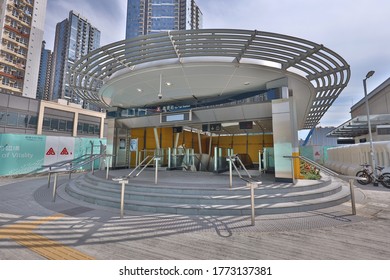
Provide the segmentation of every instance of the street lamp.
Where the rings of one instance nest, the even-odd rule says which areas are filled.
[[[371,128],[370,114],[369,109],[368,98],[367,93],[366,80],[372,76],[376,72],[371,70],[371,71],[368,72],[365,79],[363,79],[364,92],[365,96],[365,102],[367,118],[369,135],[370,146],[371,164],[373,171],[374,176],[377,177],[376,166],[376,162],[374,152],[373,142]]]

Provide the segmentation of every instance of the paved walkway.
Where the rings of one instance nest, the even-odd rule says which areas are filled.
[[[127,212],[123,219],[119,219],[119,211],[82,203],[69,197],[64,191],[64,187],[60,187],[56,202],[52,203],[52,189],[47,187],[47,178],[14,179],[0,178],[0,259],[26,260],[33,259],[176,259],[390,259],[390,189],[370,186],[357,186],[357,216],[351,215],[351,206],[349,202],[329,209],[295,214],[257,216],[255,226],[250,226],[250,217],[198,217]],[[65,182],[64,176],[59,182]]]

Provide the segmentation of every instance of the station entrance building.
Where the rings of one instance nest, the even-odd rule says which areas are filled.
[[[115,165],[135,165],[149,152],[160,155],[164,159],[160,162],[172,169],[182,165],[183,158],[192,159],[188,166],[196,169],[217,171],[223,167],[224,157],[232,153],[243,155],[247,163],[261,164],[261,156],[268,147],[273,149],[272,159],[276,180],[289,182],[297,178],[298,162],[284,157],[299,154],[297,130],[313,128],[348,84],[350,76],[350,68],[346,61],[336,53],[322,45],[298,38],[279,34],[253,30],[204,29],[166,32],[143,36],[110,44],[94,51],[75,63],[71,70],[70,84],[78,95],[87,102],[92,103],[118,114],[110,121],[106,135],[115,155]]]

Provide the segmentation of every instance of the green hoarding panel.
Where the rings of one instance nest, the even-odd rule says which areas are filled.
[[[44,160],[46,136],[30,135],[4,134],[0,134],[0,156],[1,160],[0,169],[0,176],[2,176],[28,173],[38,169],[43,165]]]

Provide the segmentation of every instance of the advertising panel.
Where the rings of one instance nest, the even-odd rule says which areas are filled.
[[[41,168],[44,163],[45,144],[46,136],[34,135],[0,134],[0,157],[1,161],[0,166],[0,176],[20,174],[25,174]]]

